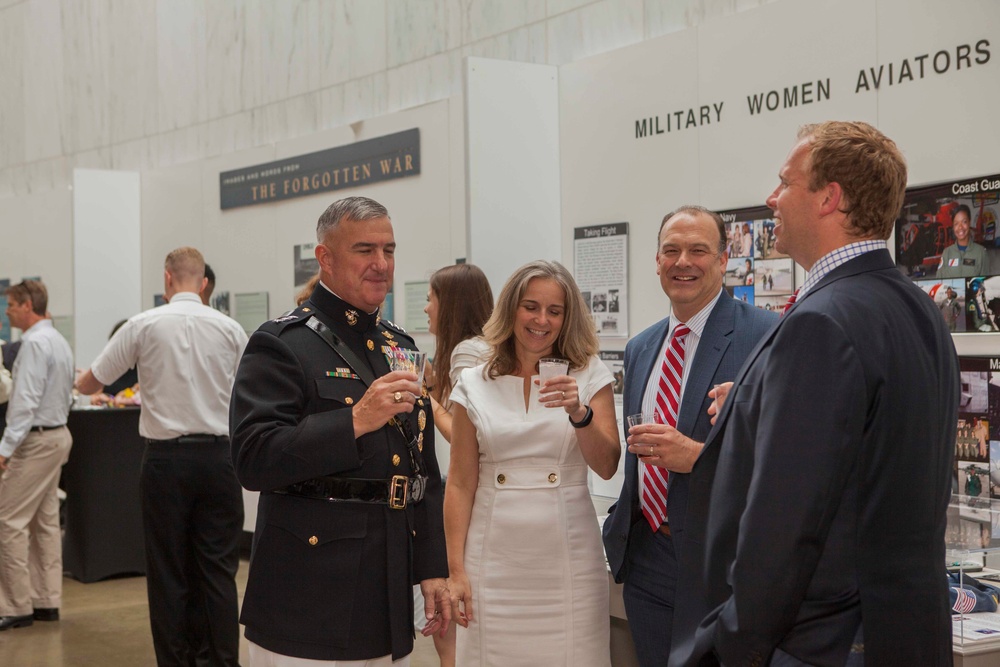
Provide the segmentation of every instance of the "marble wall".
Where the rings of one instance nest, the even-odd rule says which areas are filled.
[[[20,196],[68,186],[73,167],[133,170],[157,169],[311,134],[445,98],[462,91],[462,58],[471,56],[560,65],[756,7],[773,0],[0,0],[0,197]]]

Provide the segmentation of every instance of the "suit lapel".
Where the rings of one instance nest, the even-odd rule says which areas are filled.
[[[642,378],[643,382],[631,382],[627,383],[629,391],[624,401],[625,415],[635,414],[642,411],[642,402],[648,380],[652,372],[659,372],[657,364],[660,350],[669,327],[670,318],[666,318],[656,325],[652,335],[647,338],[646,346],[636,351],[636,359],[633,367],[636,380]]]

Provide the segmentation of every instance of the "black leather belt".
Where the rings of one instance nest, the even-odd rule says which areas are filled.
[[[316,478],[296,483],[274,492],[278,493],[334,502],[346,502],[388,505],[392,509],[404,509],[409,502],[417,503],[423,499],[427,480],[425,476],[408,477],[397,475],[388,480],[345,478],[328,476]]]
[[[229,443],[229,437],[225,435],[199,434],[190,434],[171,439],[163,440],[146,439],[149,444],[198,444],[225,443]]]
[[[66,425],[50,426],[43,426],[40,425],[36,426],[32,426],[29,431],[40,432],[49,431],[64,428]]]

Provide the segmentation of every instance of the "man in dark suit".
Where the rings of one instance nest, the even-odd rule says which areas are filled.
[[[885,243],[902,206],[907,167],[894,142],[866,123],[829,122],[805,127],[779,174],[780,183],[766,202],[775,212],[777,248],[808,270],[808,276],[776,328],[755,349],[740,372],[691,475],[691,512],[708,516],[704,555],[682,563],[681,577],[702,578],[704,597],[693,604],[708,610],[693,640],[676,642],[671,664],[780,665],[947,665],[953,662],[944,543],[959,389],[958,365],[951,337],[935,305],[894,266]]]
[[[289,665],[288,657],[331,662],[360,661],[379,667],[407,657],[413,646],[413,584],[420,582],[425,599],[426,634],[446,631],[450,617],[440,475],[434,452],[431,402],[412,371],[390,371],[387,359],[401,349],[416,349],[410,336],[380,316],[379,309],[393,281],[395,243],[389,214],[381,204],[363,197],[350,197],[333,203],[320,218],[317,227],[320,280],[309,299],[291,313],[261,326],[251,337],[237,374],[231,407],[232,448],[237,475],[246,488],[261,491],[242,618],[253,664]]]
[[[633,430],[625,465],[625,479],[619,501],[613,506],[604,525],[604,544],[616,581],[624,582],[624,599],[637,654],[642,665],[665,665],[669,653],[677,571],[676,554],[684,550],[687,476],[709,430],[709,393],[715,384],[732,381],[750,350],[778,318],[731,297],[722,288],[727,259],[725,227],[719,215],[701,207],[687,206],[665,216],[659,229],[656,262],[661,285],[671,302],[672,315],[641,332],[625,348],[624,414],[656,411],[656,395],[666,351],[676,326],[683,323],[689,328],[676,428],[663,424],[644,425]],[[648,464],[669,470],[665,522],[649,520],[642,511],[640,497]]]

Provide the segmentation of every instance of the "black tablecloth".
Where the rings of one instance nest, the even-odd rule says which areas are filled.
[[[115,575],[145,573],[145,565],[139,485],[139,478],[144,445],[138,433],[139,408],[119,408],[111,409],[72,410],[67,423],[73,438],[73,444],[69,459],[62,472],[61,486],[67,492],[65,532],[63,543],[63,570],[79,581],[89,583]]]

